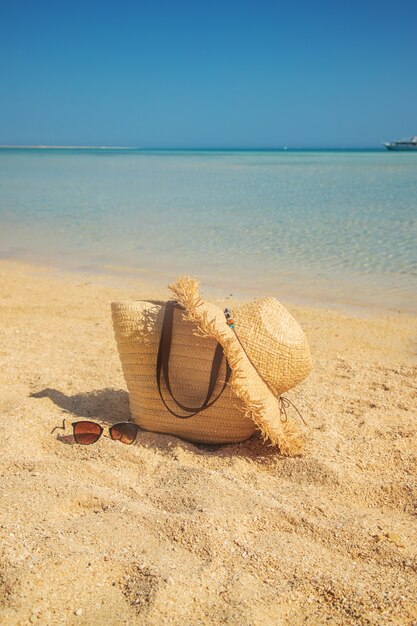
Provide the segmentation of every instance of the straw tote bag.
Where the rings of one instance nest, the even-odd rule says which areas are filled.
[[[242,441],[254,434],[255,424],[246,414],[242,401],[229,387],[230,368],[223,354],[223,348],[215,339],[197,335],[197,325],[183,319],[182,306],[172,301],[166,303],[142,301],[112,303],[112,316],[115,335],[124,376],[128,390],[131,412],[135,421],[145,430],[172,434],[191,441],[205,443],[229,443]]]

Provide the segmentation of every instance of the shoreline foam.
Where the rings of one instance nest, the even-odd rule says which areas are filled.
[[[226,272],[207,274],[208,270],[193,264],[193,274],[199,277],[207,295],[217,300],[234,298],[240,301],[270,295],[288,304],[303,306],[314,309],[335,310],[352,315],[369,317],[387,314],[401,314],[413,316],[417,314],[417,291],[398,289],[395,294],[380,287],[372,288],[372,283],[354,279],[346,280],[336,279],[332,281],[311,275],[307,277],[295,272],[284,272],[278,276],[273,286],[270,282],[265,285],[261,280],[257,281],[252,277]],[[37,268],[42,271],[46,268],[57,276],[68,277],[86,276],[112,287],[136,288],[137,280],[141,284],[164,289],[182,272],[173,272],[168,266],[154,267],[140,267],[134,265],[106,262],[95,264],[78,259],[78,265],[74,263],[73,259],[41,258],[37,255],[26,255],[22,251],[16,256],[0,256],[0,263]]]

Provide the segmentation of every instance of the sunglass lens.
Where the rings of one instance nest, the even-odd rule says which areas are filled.
[[[132,444],[136,438],[138,427],[135,423],[125,422],[127,423],[120,423],[113,425],[110,429],[110,434],[113,440],[117,440],[125,444]]]
[[[102,429],[100,425],[93,422],[85,421],[77,422],[73,427],[74,437],[75,441],[79,444],[85,445],[89,445],[94,443],[98,440],[102,433]]]

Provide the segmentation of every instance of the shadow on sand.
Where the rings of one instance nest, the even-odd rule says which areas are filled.
[[[55,389],[47,388],[29,395],[33,398],[48,398],[66,413],[75,416],[99,421],[111,425],[118,422],[131,420],[128,391],[108,388],[73,395],[69,396]],[[180,449],[191,451],[198,455],[206,455],[222,457],[240,457],[251,458],[258,463],[264,463],[280,457],[277,449],[264,444],[259,436],[255,435],[244,442],[233,444],[203,444],[185,441],[173,435],[167,434],[160,434],[141,430],[135,444],[154,448],[170,456]],[[73,443],[72,436],[62,436],[58,435],[58,439],[64,443]],[[60,424],[56,428],[61,429]]]
[[[75,416],[97,420],[110,424],[122,421],[127,421],[131,419],[128,395],[127,391],[108,388],[69,396],[55,389],[47,388],[43,390],[32,394],[29,397],[38,398],[48,398],[56,405],[65,411]]]

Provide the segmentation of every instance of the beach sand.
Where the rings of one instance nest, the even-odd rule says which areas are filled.
[[[125,624],[232,625],[417,624],[416,494],[417,317],[398,313],[347,313],[287,305],[308,335],[315,368],[309,379],[288,394],[306,419],[307,453],[301,458],[283,458],[257,436],[241,444],[220,446],[193,445],[172,436],[141,432],[135,445],[124,446],[103,436],[95,445],[84,447],[65,443],[71,421],[91,417],[106,426],[129,417],[128,398],[115,345],[110,315],[110,301],[123,298],[169,297],[164,285],[136,282],[122,287],[100,276],[68,274],[7,261],[0,262],[0,438],[1,442],[0,563],[0,621],[1,625],[36,624],[119,625]],[[67,431],[52,430],[66,419]]]

